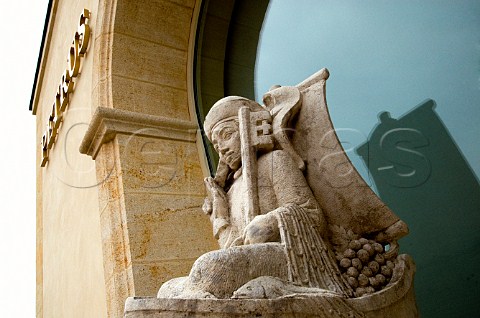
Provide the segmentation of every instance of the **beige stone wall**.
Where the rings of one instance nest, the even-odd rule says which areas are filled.
[[[95,31],[95,19],[98,3],[93,0],[78,1],[54,1],[52,18],[48,44],[44,56],[44,73],[38,80],[36,105],[37,135],[37,272],[37,317],[105,317],[107,313],[99,220],[98,194],[94,161],[78,153],[78,147],[91,116],[91,85],[94,43],[90,41],[90,47],[83,61],[81,73],[76,79],[76,87],[64,116],[64,122],[60,129],[56,142],[50,152],[50,161],[44,169],[40,167],[41,152],[40,139],[46,128],[49,113],[63,72],[67,65],[67,53],[78,24],[79,17],[84,8],[91,9],[93,16],[91,22],[92,30]]]
[[[44,71],[39,78],[36,101],[37,109],[37,137],[39,141],[44,131],[55,92],[66,63],[66,55],[82,9],[87,8],[92,11],[92,36],[87,55],[82,59],[83,64],[60,134],[52,150],[47,168],[37,168],[37,287],[37,317],[122,317],[125,299],[129,296],[154,296],[161,284],[170,278],[187,275],[194,260],[205,252],[219,247],[212,236],[209,220],[200,210],[205,192],[202,180],[206,173],[201,145],[198,141],[191,83],[192,79],[193,38],[200,1],[191,0],[165,1],[129,0],[107,1],[79,0],[73,1],[54,1],[52,20],[42,64]],[[94,112],[101,107],[129,116],[140,122],[123,123],[124,131],[113,130],[93,158],[78,152],[88,126],[95,121]],[[140,128],[149,120],[165,122],[152,130]],[[177,120],[182,128],[168,129]],[[139,119],[131,114],[150,115]],[[38,150],[38,162],[41,156],[39,145]]]
[[[203,201],[204,193],[202,181],[203,177],[195,143],[134,136],[123,136],[118,139],[131,252],[135,295],[154,295],[163,282],[173,277],[187,274],[194,260],[205,251],[214,248],[208,229],[208,219],[202,215],[199,209]],[[122,1],[117,7],[112,63],[112,96],[114,108],[171,118],[190,120],[196,114],[190,114],[187,96],[187,65],[190,30],[195,1],[179,1],[175,2],[161,1]]]
[[[203,176],[198,157],[196,145],[192,143],[156,139],[147,137],[123,136],[118,139],[121,151],[125,198],[135,289],[135,295],[155,295],[160,285],[167,280],[174,277],[188,274],[195,259],[206,251],[216,248],[212,243],[208,219],[201,212],[199,208],[203,204],[204,192],[201,182]]]
[[[97,168],[97,179],[109,179],[101,189],[100,202],[101,210],[101,224],[104,243],[104,254],[107,300],[110,316],[122,315],[125,297],[135,295],[154,296],[161,284],[170,278],[187,275],[194,260],[203,253],[219,247],[212,237],[209,219],[201,213],[201,207],[205,193],[202,180],[204,176],[196,140],[172,140],[141,131],[137,134],[117,135],[114,140],[102,146],[96,158]],[[192,71],[189,61],[193,54],[192,21],[196,21],[196,1],[140,1],[126,0],[118,2],[116,8],[104,6],[103,28],[97,39],[106,49],[97,53],[96,69],[98,73],[94,90],[94,98],[97,107],[104,107],[178,120],[195,124],[195,117],[188,84]]]

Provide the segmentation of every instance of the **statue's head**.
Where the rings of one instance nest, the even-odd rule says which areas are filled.
[[[237,170],[241,165],[241,147],[239,131],[238,116],[239,109],[243,107],[249,107],[251,111],[259,111],[265,109],[257,103],[246,98],[235,96],[230,96],[222,99],[215,103],[210,110],[205,119],[204,126],[205,133],[214,146],[219,155],[221,160],[227,164],[233,170]]]

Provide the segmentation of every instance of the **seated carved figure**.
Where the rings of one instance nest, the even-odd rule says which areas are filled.
[[[386,260],[396,258],[395,241],[408,232],[406,225],[382,205],[369,208],[362,202],[355,204],[368,210],[368,217],[351,207],[335,210],[324,208],[330,199],[326,196],[322,206],[323,191],[331,192],[337,197],[338,189],[329,191],[315,184],[324,181],[308,178],[316,167],[305,163],[316,162],[309,154],[302,156],[292,144],[290,128],[295,127],[298,115],[304,97],[297,87],[281,87],[272,91],[264,97],[265,106],[244,98],[235,96],[223,98],[214,105],[206,117],[204,127],[207,136],[220,156],[219,166],[215,178],[209,177],[204,180],[208,193],[203,209],[212,222],[214,235],[222,249],[204,254],[195,262],[188,277],[174,279],[164,284],[159,290],[158,297],[203,298],[273,298],[295,293],[330,293],[350,298],[374,292],[386,286],[392,275]],[[383,247],[389,243],[392,247],[391,253],[386,253]],[[371,267],[371,273],[364,271],[363,265]],[[363,280],[363,275],[367,277],[367,284]],[[351,228],[351,222],[357,222]],[[363,221],[369,218],[372,222]]]

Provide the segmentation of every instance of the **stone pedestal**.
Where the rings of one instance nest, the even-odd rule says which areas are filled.
[[[388,287],[378,292],[361,297],[348,299],[330,294],[296,294],[275,299],[160,299],[152,297],[131,297],[127,299],[125,306],[125,318],[210,317],[214,318],[233,317],[323,317],[327,318],[338,317],[380,317],[399,318],[418,317],[418,313],[414,294],[413,281],[415,266],[411,258],[407,255],[399,255],[398,260],[400,266],[396,266],[395,276],[399,278]]]

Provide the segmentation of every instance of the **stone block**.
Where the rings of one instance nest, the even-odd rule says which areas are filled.
[[[149,213],[130,214],[128,223],[132,261],[147,261],[151,262],[169,259],[181,259],[197,257],[208,251],[219,248],[217,244],[212,237],[210,224],[208,218],[201,211],[200,207],[184,210],[173,210],[155,211],[154,208],[161,209],[158,205],[157,207],[152,207],[153,211]]]
[[[161,45],[156,43],[121,34],[115,34],[115,41],[112,48],[113,54],[112,60],[113,75],[115,75],[147,82],[154,84],[159,84],[186,90],[186,75],[187,51]]]
[[[138,137],[134,135],[118,137],[122,171],[123,185],[126,192],[134,190],[139,191],[169,193],[203,193],[203,175],[198,156],[198,152],[195,143],[168,140],[145,137]]]
[[[148,2],[136,1],[122,1],[118,2],[115,31],[124,34],[182,50],[187,50],[190,31],[190,24],[192,17],[192,8],[166,1],[153,0]]]
[[[159,286],[171,278],[179,276],[187,276],[192,265],[195,260],[195,257],[190,259],[172,260],[167,260],[158,262],[150,263],[134,262],[133,267],[133,272],[135,279],[135,293],[137,294],[154,296],[158,291]]]
[[[139,80],[117,76],[113,76],[112,82],[113,90],[112,88],[113,97],[116,101],[115,108],[127,110],[140,113],[186,120],[190,120],[187,98],[187,91],[183,89],[178,89],[163,85],[146,82]]]

